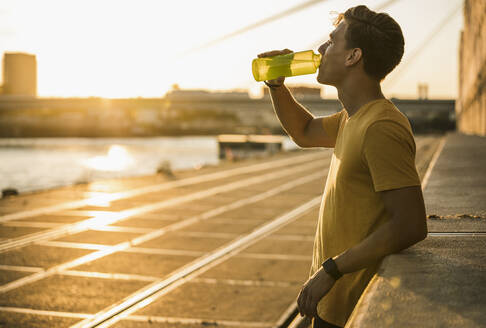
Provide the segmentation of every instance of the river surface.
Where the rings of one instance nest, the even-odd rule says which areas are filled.
[[[13,188],[20,192],[41,190],[110,178],[115,178],[148,175],[156,173],[159,166],[169,163],[172,170],[188,169],[192,168],[196,169],[205,165],[217,165],[219,161],[217,136],[202,136],[192,137],[183,137],[122,138],[32,138],[0,139],[0,189]],[[288,150],[298,147],[287,137],[283,144],[283,149]]]

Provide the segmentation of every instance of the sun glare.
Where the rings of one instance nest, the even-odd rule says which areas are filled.
[[[98,156],[87,159],[83,161],[84,165],[93,169],[104,171],[121,171],[132,165],[134,161],[126,148],[122,146],[118,145],[112,145],[109,149],[106,156]]]

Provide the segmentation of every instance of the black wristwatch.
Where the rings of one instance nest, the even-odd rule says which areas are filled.
[[[343,274],[340,272],[335,262],[332,258],[329,258],[321,264],[325,272],[332,276],[336,281],[340,278],[341,278]]]
[[[271,89],[275,89],[283,85],[284,84],[277,85],[271,84],[266,81],[262,81]]]

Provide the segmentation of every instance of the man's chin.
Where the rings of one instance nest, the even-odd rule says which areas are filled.
[[[331,81],[328,81],[323,77],[319,75],[316,78],[316,79],[319,84],[330,85],[331,85],[330,82]]]

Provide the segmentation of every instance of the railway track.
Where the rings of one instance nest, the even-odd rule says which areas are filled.
[[[227,327],[281,327],[300,324],[292,321],[296,314],[295,298],[309,270],[318,209],[332,152],[328,150],[311,150],[288,155],[276,160],[266,160],[254,165],[242,165],[238,168],[199,174],[157,184],[150,184],[130,190],[99,194],[94,196],[5,214],[0,219],[7,238],[0,242],[0,325],[31,327],[198,327],[212,325]],[[426,167],[439,143],[439,137],[418,137],[417,142],[417,165],[422,178]],[[8,237],[9,229],[36,229],[40,231]]]

